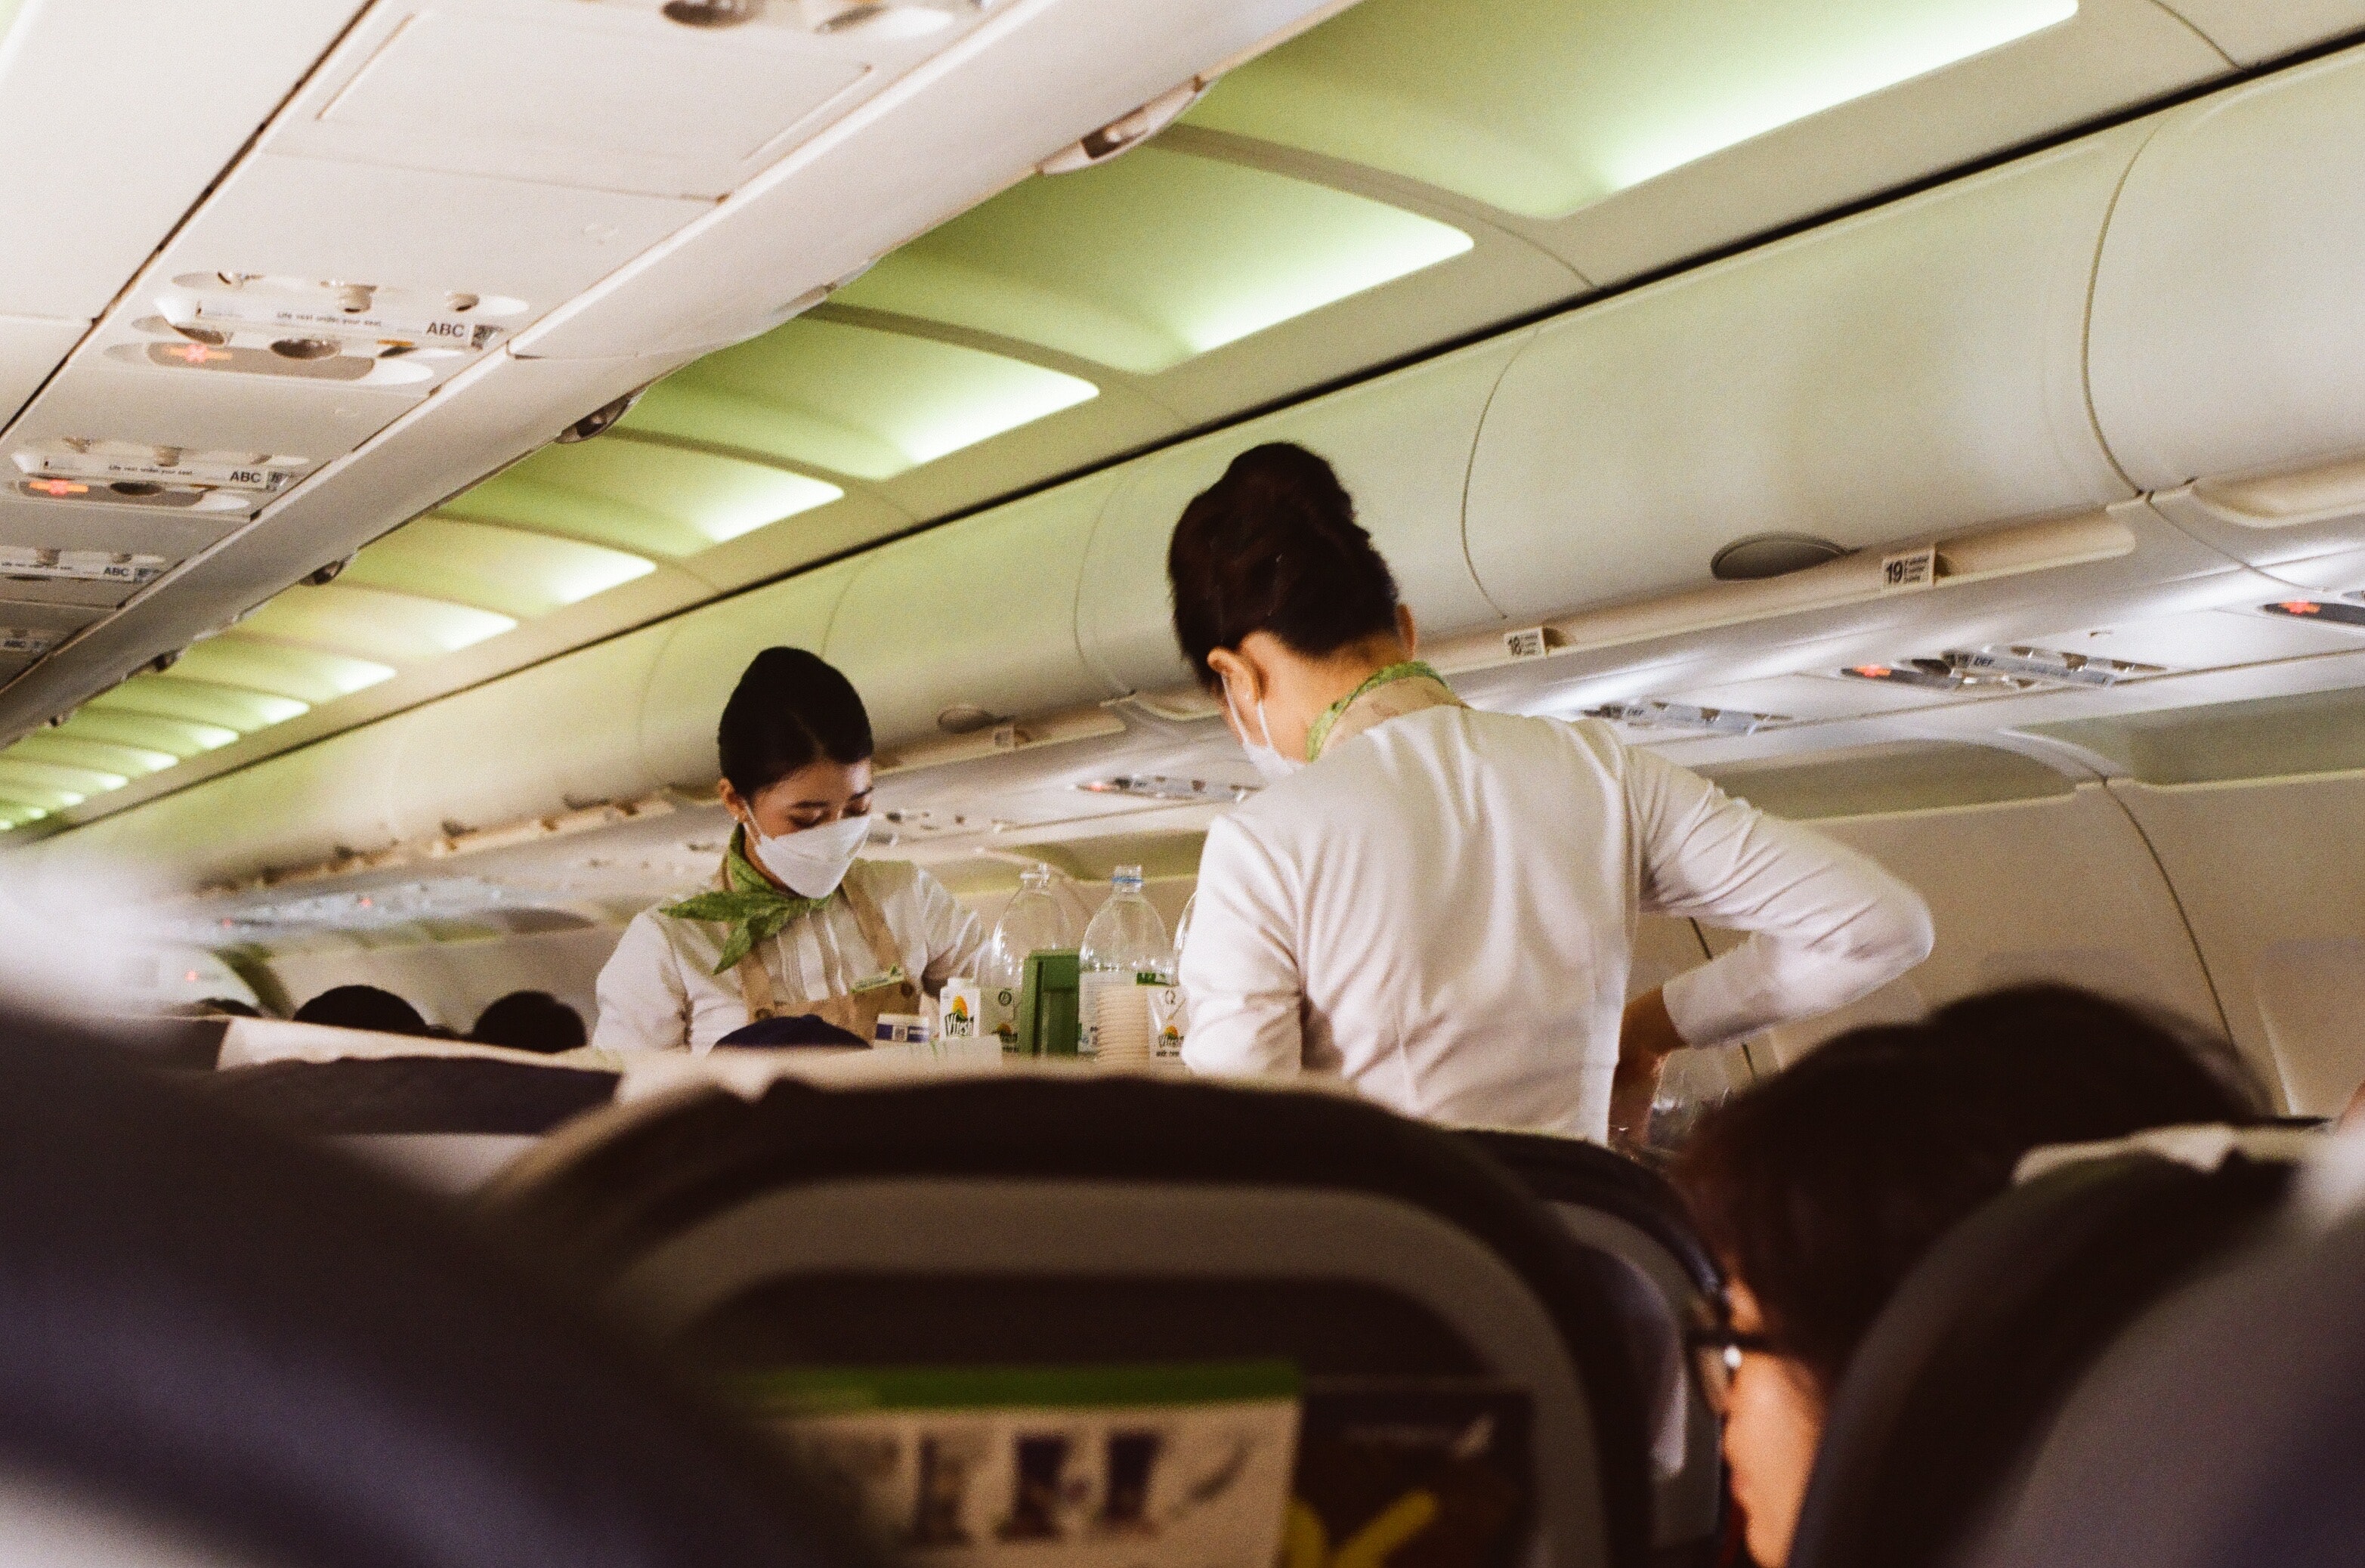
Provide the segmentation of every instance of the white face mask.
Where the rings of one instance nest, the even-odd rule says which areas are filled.
[[[1227,681],[1225,685],[1225,700],[1244,751],[1255,770],[1270,784],[1287,778],[1305,767],[1304,761],[1284,756],[1272,744],[1263,701],[1260,699],[1256,709],[1261,743],[1249,740],[1247,728],[1233,700]]]
[[[779,836],[766,836],[750,821],[745,823],[752,856],[764,868],[801,897],[816,900],[832,894],[842,882],[857,853],[869,837],[871,821],[868,815],[849,816]]]

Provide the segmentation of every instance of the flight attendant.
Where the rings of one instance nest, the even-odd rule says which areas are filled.
[[[919,1013],[922,996],[969,969],[983,939],[978,920],[929,875],[908,863],[856,860],[869,834],[873,745],[868,714],[853,686],[835,667],[802,649],[770,647],[755,657],[726,704],[719,725],[720,800],[737,823],[711,889],[643,912],[631,923],[598,980],[599,1020],[593,1046],[619,1049],[689,1049],[699,1053],[753,1022],[808,1015],[869,1044],[880,1014]]]
[[[1919,895],[1866,858],[1807,829],[1767,816],[1667,760],[1622,744],[1608,725],[1474,711],[1415,655],[1417,628],[1329,465],[1304,448],[1274,443],[1248,451],[1183,511],[1169,547],[1177,639],[1268,786],[1208,832],[1182,978],[1192,1014],[1184,1061],[1208,1074],[1339,1073],[1368,1096],[1407,1114],[1450,1123],[1530,1128],[1590,1138],[1639,1139],[1664,1058],[1682,1046],[1716,1046],[1856,1000],[1926,958],[1933,928]],[[1636,920],[1643,912],[1699,918],[1756,934],[1736,949],[1625,1004]]]

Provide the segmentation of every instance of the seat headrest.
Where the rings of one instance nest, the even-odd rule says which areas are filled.
[[[2142,1154],[2169,1160],[2202,1172],[2214,1171],[2235,1154],[2258,1163],[2300,1164],[2323,1148],[2326,1137],[2321,1126],[2269,1125],[2247,1126],[2212,1124],[2151,1128],[2118,1139],[2049,1146],[2029,1151],[2015,1170],[2015,1182],[2026,1183],[2072,1164]]]

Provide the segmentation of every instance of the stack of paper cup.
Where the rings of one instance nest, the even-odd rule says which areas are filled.
[[[1147,1066],[1155,1058],[1149,1014],[1149,986],[1116,983],[1097,987],[1094,998],[1094,1018],[1098,1061],[1104,1067]]]

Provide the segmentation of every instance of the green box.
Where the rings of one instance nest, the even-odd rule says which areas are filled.
[[[1077,949],[1048,949],[1033,952],[1026,957],[1017,1013],[1014,1051],[1018,1055],[1075,1057],[1080,1053],[1080,969]]]

